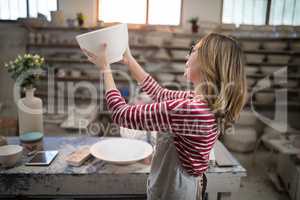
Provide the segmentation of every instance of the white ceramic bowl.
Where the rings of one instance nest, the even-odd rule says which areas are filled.
[[[289,62],[290,58],[290,56],[288,55],[269,55],[268,58],[268,62],[272,63],[287,64]]]
[[[23,147],[18,145],[5,145],[0,147],[0,164],[4,167],[12,167],[21,159],[22,155]]]
[[[175,80],[176,77],[177,76],[170,73],[160,73],[156,75],[157,79],[161,82],[171,82]]]
[[[295,42],[291,43],[291,46],[292,50],[300,50],[300,42]]]
[[[256,145],[257,138],[257,134],[255,129],[254,127],[240,126],[236,126],[234,130],[234,134],[224,134],[224,144],[231,150],[237,152],[250,152],[254,150]]]
[[[251,41],[249,42],[246,41],[242,42],[242,48],[245,50],[258,50],[260,45],[260,43],[258,42]]]
[[[172,66],[173,69],[177,71],[175,72],[182,72],[182,74],[185,70],[185,64],[179,63],[173,63]]]
[[[113,63],[121,60],[124,53],[128,45],[128,29],[127,24],[119,24],[110,27],[90,32],[76,36],[76,39],[78,43],[81,48],[84,48],[96,54],[100,51],[100,46],[103,42],[107,44],[107,51],[108,61],[109,63]]]
[[[274,100],[275,97],[273,93],[261,92],[260,93],[256,93],[255,96],[255,98],[257,102],[258,103],[266,105],[267,104],[272,104]]]
[[[176,81],[180,83],[188,83],[188,82],[185,76],[183,74],[181,75],[177,75],[176,77]]]
[[[277,66],[261,66],[261,70],[263,74],[264,73],[266,75],[270,75],[277,71],[281,69],[283,67]]]
[[[255,82],[256,82],[256,80],[251,78],[247,78],[247,84],[248,88],[252,88],[253,87]]]
[[[266,48],[264,49],[273,50],[282,50],[286,47],[286,43],[284,42],[266,42],[262,45]]]
[[[264,55],[256,54],[247,54],[246,57],[246,61],[249,62],[253,62],[258,63],[263,62],[264,57],[265,57]]]
[[[0,136],[0,146],[2,146],[7,145],[7,141],[5,137],[4,136]]]
[[[242,125],[251,126],[255,126],[257,119],[256,121],[256,117],[253,112],[249,111],[242,111],[240,114],[240,116],[237,122],[237,124]]]
[[[93,145],[90,149],[91,154],[95,157],[110,163],[124,165],[131,164],[144,159],[148,157],[152,154],[153,150],[152,146],[144,141],[132,139],[122,138],[108,138],[110,139],[105,139]]]
[[[246,66],[245,69],[247,75],[252,75],[256,73],[257,72],[257,68],[256,67]]]

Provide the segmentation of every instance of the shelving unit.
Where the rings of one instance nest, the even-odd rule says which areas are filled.
[[[85,81],[101,85],[101,81],[99,77],[89,76],[89,70],[95,70],[92,65],[81,52],[75,40],[75,36],[81,33],[90,31],[96,29],[90,28],[40,27],[28,29],[29,42],[26,47],[27,52],[38,53],[44,56],[47,64],[55,68],[55,72],[60,69],[65,69],[66,71],[79,70],[82,76],[77,77],[73,77],[69,75],[62,77],[55,75],[54,82],[76,82]],[[251,93],[252,89],[260,79],[266,78],[269,74],[264,74],[262,69],[268,67],[288,67],[288,82],[297,81],[295,88],[287,88],[288,94],[294,97],[289,99],[288,104],[289,109],[294,110],[300,110],[300,105],[299,100],[300,92],[298,88],[300,77],[300,49],[292,49],[291,44],[296,43],[300,43],[300,38],[290,37],[237,37],[242,46],[246,42],[252,42],[257,43],[257,48],[253,49],[245,48],[244,52],[246,57],[258,55],[264,59],[260,61],[251,60],[246,62],[246,66],[257,69],[255,73],[247,74],[247,79],[252,82],[249,88],[249,93]],[[191,44],[200,39],[204,35],[200,34],[170,33],[171,39],[167,38],[158,45],[151,38],[151,33],[144,31],[135,31],[130,32],[130,46],[133,53],[138,62],[143,65],[150,74],[158,80],[157,76],[162,73],[166,73],[176,77],[182,76],[186,60],[183,55],[188,52]],[[272,110],[274,107],[273,102],[266,104],[262,104],[256,101],[252,104],[259,110]],[[118,86],[128,92],[128,81],[121,78],[115,78],[116,82]],[[126,73],[128,73],[127,69],[119,63],[115,63],[112,67],[120,68]],[[262,91],[266,93],[272,93],[280,87],[271,87]],[[181,87],[178,89],[183,89],[187,88],[187,84],[179,81],[174,82]],[[284,48],[268,48],[274,43],[282,42],[279,46],[284,46]],[[37,94],[45,99],[48,95],[45,89],[43,92],[38,91]],[[75,99],[85,101],[90,98],[77,95]],[[108,111],[100,107],[99,114],[107,115]],[[289,56],[286,63],[281,61],[279,56]],[[280,62],[274,62],[269,57],[272,56],[279,57]],[[182,40],[185,45],[177,45],[176,39]],[[182,65],[182,70],[175,69],[172,65]],[[162,84],[166,83],[163,81],[158,81]],[[45,81],[47,77],[41,77]],[[273,81],[272,75],[269,80]]]

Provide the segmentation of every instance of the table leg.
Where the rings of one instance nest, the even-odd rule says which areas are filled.
[[[231,193],[229,192],[225,192],[227,193],[220,193],[219,197],[220,195],[219,199],[222,200],[230,200],[231,198]]]
[[[210,192],[209,191],[207,200],[218,200],[218,193],[216,192]]]

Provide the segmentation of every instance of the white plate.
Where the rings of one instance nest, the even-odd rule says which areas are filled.
[[[131,164],[133,163],[144,159],[151,155],[153,151],[153,149],[151,145],[145,142],[139,140],[123,138],[111,138],[109,139],[105,139],[93,145],[90,149],[91,154],[95,157],[104,161],[116,164],[120,164],[124,165],[127,164]]]
[[[102,29],[90,32],[76,36],[76,39],[78,43],[81,48],[84,48],[94,53],[94,54],[98,54],[98,53],[100,49],[100,45],[103,43],[107,43],[107,51],[108,61],[109,63],[113,63],[121,60],[124,53],[128,45],[128,29],[127,24],[119,24],[117,25]]]

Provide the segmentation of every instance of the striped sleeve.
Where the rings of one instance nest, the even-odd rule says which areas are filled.
[[[161,102],[148,104],[134,105],[128,105],[118,90],[113,89],[106,92],[106,99],[108,108],[112,113],[112,120],[120,126],[132,129],[141,130],[156,131],[160,131],[164,132],[170,130],[169,114],[169,110],[166,102]]]
[[[186,98],[192,97],[194,94],[194,92],[192,91],[180,91],[170,90],[162,87],[148,74],[144,80],[140,83],[139,84],[142,90],[148,94],[153,100],[157,102],[175,99]]]

